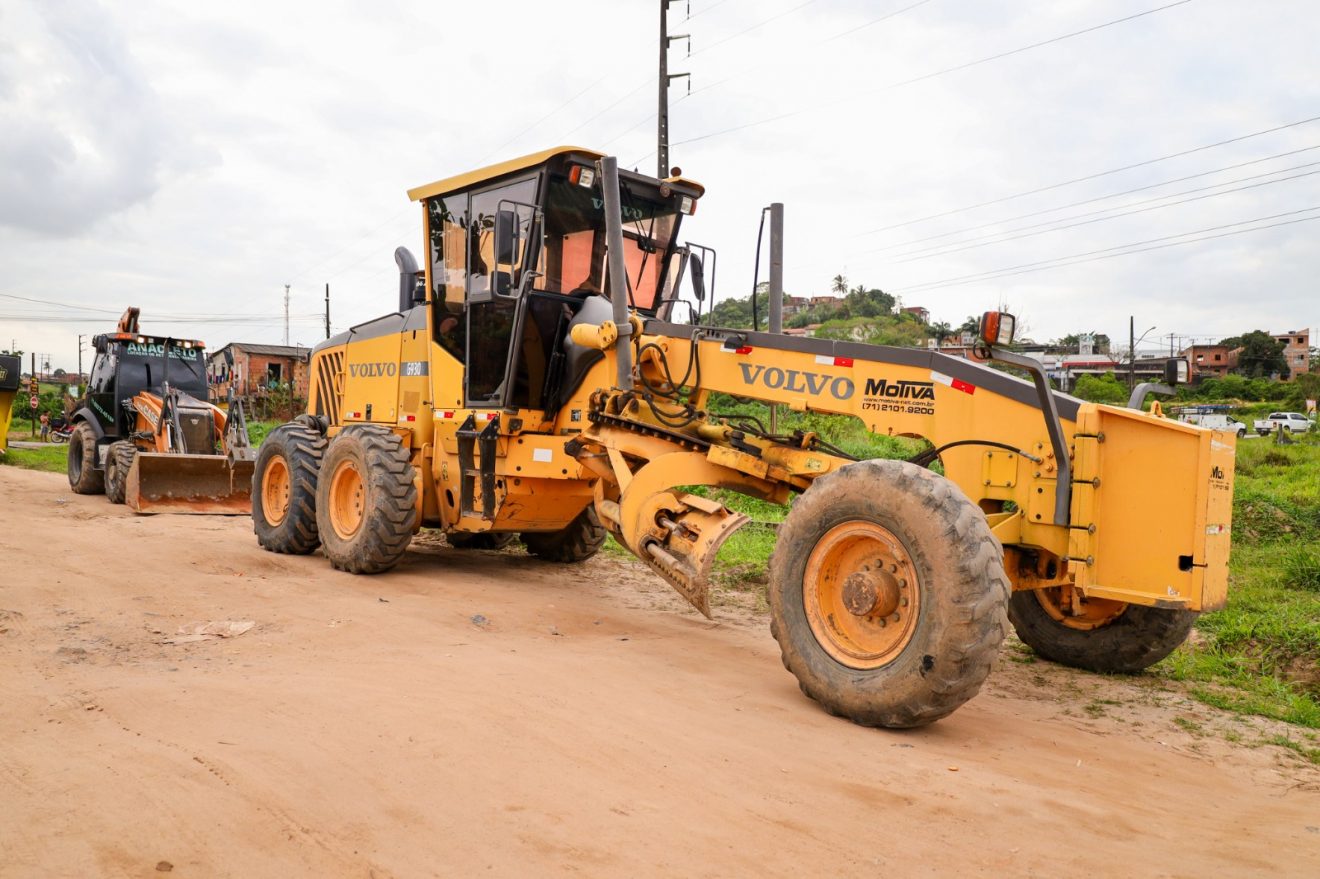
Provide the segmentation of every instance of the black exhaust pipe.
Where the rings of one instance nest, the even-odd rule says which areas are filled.
[[[399,287],[399,312],[406,312],[412,308],[414,304],[425,299],[424,294],[420,289],[422,283],[418,275],[418,264],[412,253],[405,247],[397,247],[394,253],[394,258],[400,274]]]

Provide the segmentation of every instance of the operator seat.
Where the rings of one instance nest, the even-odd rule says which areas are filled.
[[[566,328],[565,336],[561,343],[565,357],[564,378],[558,394],[560,401],[568,399],[579,387],[590,369],[604,358],[604,352],[598,349],[585,347],[574,343],[571,338],[572,328],[580,324],[600,324],[613,318],[613,310],[611,302],[600,295],[588,295],[583,301],[581,306]]]

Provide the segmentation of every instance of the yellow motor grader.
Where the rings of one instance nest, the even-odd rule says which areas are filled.
[[[248,441],[241,406],[231,405],[229,413],[210,403],[203,342],[141,334],[138,308],[129,307],[113,332],[93,337],[96,353],[86,394],[77,404],[68,451],[68,476],[71,488],[77,493],[105,493],[110,501],[143,513],[247,514],[251,510],[249,497],[254,455]]]
[[[1132,672],[1158,661],[1183,641],[1197,613],[1225,603],[1235,437],[1127,408],[1093,404],[1052,392],[1038,363],[1010,352],[1014,319],[996,311],[982,318],[980,355],[1026,371],[1030,382],[977,362],[928,350],[883,347],[677,322],[685,272],[702,300],[702,263],[678,239],[680,222],[695,211],[704,188],[680,175],[661,180],[619,170],[612,157],[564,146],[410,190],[422,209],[424,266],[402,247],[395,254],[401,278],[397,311],[352,328],[315,349],[308,412],[273,431],[259,450],[253,481],[253,521],[260,545],[274,552],[323,553],[334,567],[356,573],[381,573],[397,563],[419,527],[441,528],[455,546],[494,547],[518,538],[537,558],[569,563],[586,560],[610,534],[708,616],[711,564],[721,545],[746,521],[704,486],[790,505],[770,566],[771,629],[803,691],[834,713],[868,725],[909,728],[944,717],[978,692],[1011,622],[1024,641],[1047,658],[1099,671]],[[813,431],[776,432],[756,419],[718,411],[728,398],[859,419],[871,433],[925,440],[911,460],[856,460]]]

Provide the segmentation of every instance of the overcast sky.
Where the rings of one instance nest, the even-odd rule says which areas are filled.
[[[834,275],[889,291],[951,323],[1004,301],[1020,314],[1038,341],[1092,329],[1126,340],[1129,313],[1149,336],[1219,337],[1257,328],[1280,332],[1320,324],[1320,117],[1320,32],[1320,5],[1312,0],[1051,0],[696,0],[671,4],[671,32],[692,34],[692,52],[675,42],[670,71],[692,73],[672,88],[672,162],[709,189],[684,236],[719,249],[719,296],[748,294],[759,209],[773,200],[786,203],[786,290],[797,295],[825,294]],[[292,284],[292,342],[320,341],[323,285],[330,282],[334,331],[393,309],[397,279],[391,251],[402,243],[420,254],[420,214],[406,188],[559,143],[611,151],[626,166],[654,173],[658,1],[318,3],[0,0],[0,345],[51,354],[51,366],[75,367],[78,334],[106,331],[127,304],[142,307],[144,328],[204,338],[213,349],[233,340],[281,342],[284,283]]]

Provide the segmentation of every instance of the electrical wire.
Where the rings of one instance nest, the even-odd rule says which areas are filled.
[[[831,101],[818,102],[809,106],[682,140],[674,142],[673,147],[702,141],[814,112],[824,108],[855,103],[860,95],[871,94],[912,85],[1047,46],[1188,4],[1194,0],[1178,0],[1161,6],[1006,51],[896,82]]]
[[[1120,173],[1175,159],[1320,121],[1320,115],[1307,118],[1169,154],[1055,183],[942,212],[858,233],[854,237],[860,237],[909,226],[1015,200]]]
[[[1257,164],[1320,149],[1318,144],[1197,173],[1072,202],[1059,206],[1038,210],[964,228],[886,245],[863,253],[878,253],[911,245],[918,244],[994,227],[1059,211],[1159,188]],[[1241,179],[1254,179],[1250,177]]]
[[[1120,245],[1113,247],[979,273],[895,288],[895,293],[906,293],[939,289],[973,283],[1098,261],[1258,231],[1316,220],[1320,220],[1320,216],[1305,217],[1228,232],[1219,232],[1226,229],[1320,210],[1320,205],[1263,217]],[[1210,232],[1218,232],[1183,241],[1173,241],[1173,239]]]
[[[1168,208],[1245,191],[1261,187],[1290,181],[1320,174],[1318,170],[1260,182],[1218,192],[1207,193],[1175,201],[1138,208],[1131,204],[1132,209],[1110,214],[1111,209],[1052,221],[996,234],[1008,237],[984,236],[995,239],[956,243],[964,246],[943,245],[902,254],[892,262],[898,264],[920,261],[980,248],[1024,239],[1050,233]],[[1284,170],[1293,170],[1320,165],[1319,161]],[[1146,201],[1158,201],[1189,193],[1180,193]],[[1191,190],[1188,192],[1197,192],[1203,190]],[[1146,203],[1137,201],[1136,205]],[[1097,214],[1109,214],[1104,217]],[[1217,186],[1230,185],[1226,183]]]

